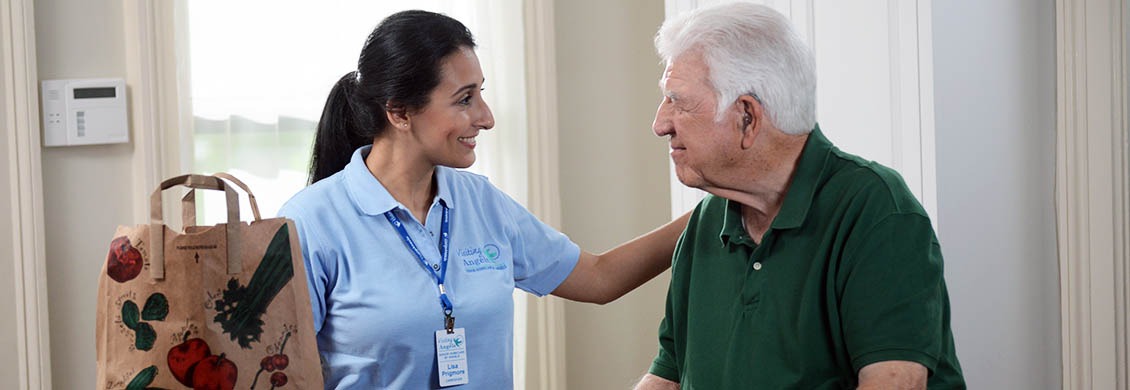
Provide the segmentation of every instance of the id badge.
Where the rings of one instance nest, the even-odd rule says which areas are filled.
[[[467,349],[465,332],[464,328],[455,328],[453,334],[448,334],[446,330],[439,330],[435,333],[438,364],[437,367],[440,387],[445,387],[469,383],[467,360]]]

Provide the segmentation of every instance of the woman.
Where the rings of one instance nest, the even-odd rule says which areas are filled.
[[[454,169],[469,167],[475,160],[476,135],[494,126],[494,118],[481,96],[484,81],[471,34],[458,20],[424,11],[405,11],[388,17],[371,33],[362,50],[357,71],[346,74],[333,88],[318,126],[311,171],[311,185],[292,198],[279,213],[296,221],[305,259],[318,340],[328,388],[436,388],[464,384],[467,389],[512,389],[513,287],[539,295],[551,294],[578,301],[604,303],[616,299],[666,269],[686,216],[601,255],[584,252],[564,235],[547,226],[481,176]]]

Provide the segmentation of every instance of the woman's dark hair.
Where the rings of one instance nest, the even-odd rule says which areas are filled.
[[[428,104],[430,92],[439,84],[441,60],[463,48],[475,48],[473,35],[461,22],[441,14],[417,10],[410,10],[393,14],[382,21],[367,38],[358,61],[357,70],[346,74],[332,88],[317,127],[309,175],[310,184],[330,176],[343,169],[348,163],[354,150],[372,142],[388,125],[386,108],[410,111],[420,109]]]

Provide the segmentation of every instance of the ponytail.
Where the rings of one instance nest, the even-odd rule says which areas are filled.
[[[338,80],[331,90],[318,123],[314,142],[309,174],[309,183],[313,184],[342,170],[350,161],[353,151],[362,146],[371,144],[373,140],[371,115],[366,107],[354,103],[357,84],[357,71],[348,73]]]

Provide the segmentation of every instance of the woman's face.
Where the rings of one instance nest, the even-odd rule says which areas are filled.
[[[484,79],[478,59],[473,49],[465,47],[443,59],[441,63],[439,85],[431,92],[428,104],[409,118],[413,136],[419,143],[424,156],[433,164],[458,168],[465,168],[472,165],[476,158],[474,151],[477,136],[481,130],[491,129],[494,125],[494,119],[491,111],[481,96]]]

